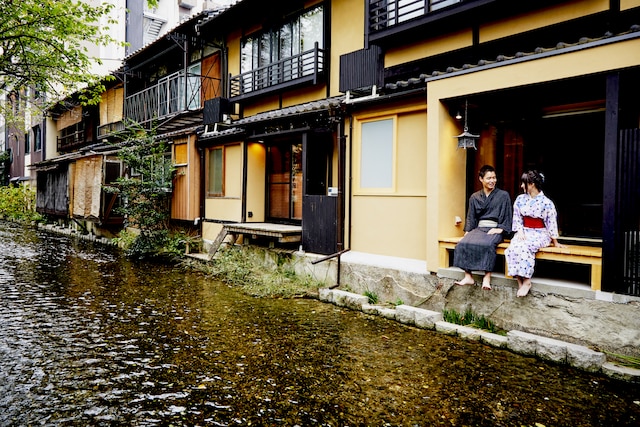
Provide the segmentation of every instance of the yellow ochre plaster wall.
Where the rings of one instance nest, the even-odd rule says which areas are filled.
[[[352,250],[384,255],[424,260],[426,253],[425,232],[426,162],[426,107],[422,98],[408,105],[400,106],[386,110],[372,110],[360,113],[355,117],[353,129],[353,166],[354,185],[349,207],[351,211],[350,219],[351,237],[349,244]],[[364,121],[395,118],[395,147],[394,152],[396,163],[393,189],[371,190],[359,190],[360,126]]]
[[[340,94],[339,89],[339,72],[340,56],[347,53],[362,49],[364,45],[364,6],[362,1],[358,0],[344,0],[346,1],[332,2],[331,13],[331,41],[330,62],[331,66],[330,75],[330,96],[336,96]]]
[[[630,9],[636,7],[640,7],[640,0],[621,0],[620,2],[620,6],[621,10],[625,10]]]
[[[501,38],[547,26],[608,10],[609,6],[609,0],[577,0],[575,1],[552,6],[533,12],[514,17],[511,17],[507,20],[499,21],[481,26],[479,33],[481,43]]]
[[[390,67],[451,51],[453,51],[472,45],[472,33],[470,29],[448,34],[439,38],[421,41],[391,48],[385,54],[385,67]]]

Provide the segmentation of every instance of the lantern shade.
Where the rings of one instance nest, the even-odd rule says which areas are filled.
[[[469,148],[473,148],[477,150],[476,141],[479,137],[479,135],[475,135],[470,133],[465,126],[464,132],[456,137],[458,140],[458,148],[462,148],[466,149]]]

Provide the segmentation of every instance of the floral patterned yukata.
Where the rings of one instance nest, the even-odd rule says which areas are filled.
[[[508,267],[508,275],[516,277],[531,278],[534,270],[536,252],[541,248],[549,246],[552,238],[558,238],[557,213],[554,203],[541,192],[535,198],[527,194],[522,194],[517,197],[514,205],[512,227],[516,234],[505,251],[505,256]],[[542,219],[544,228],[529,228],[524,226],[523,216]],[[517,238],[524,232],[525,239]]]

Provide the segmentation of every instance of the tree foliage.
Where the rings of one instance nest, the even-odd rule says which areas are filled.
[[[100,82],[103,76],[97,76],[90,72],[92,64],[101,63],[100,59],[91,57],[88,48],[89,44],[100,45],[107,45],[116,41],[109,35],[109,25],[116,23],[110,18],[114,5],[106,3],[95,5],[76,0],[0,0],[0,88],[6,91],[27,87],[32,87],[58,98],[66,94],[87,89],[82,95],[86,103],[96,103],[103,88]]]
[[[140,234],[134,246],[135,255],[146,255],[150,253],[161,251],[169,237],[170,206],[172,181],[174,169],[168,156],[168,148],[166,142],[157,140],[153,130],[149,131],[134,123],[128,123],[124,132],[118,136],[123,139],[119,146],[118,157],[123,161],[128,172],[122,177],[118,178],[114,184],[105,186],[105,191],[119,194],[123,200],[122,206],[116,209],[117,213],[124,215],[127,219],[128,225],[139,230]]]

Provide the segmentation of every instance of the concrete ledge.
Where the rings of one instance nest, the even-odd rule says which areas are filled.
[[[480,340],[484,343],[490,345],[494,347],[503,348],[507,347],[508,338],[506,336],[500,335],[485,331],[480,331]]]
[[[480,330],[476,328],[465,326],[461,326],[459,325],[457,329],[458,336],[465,339],[473,341],[480,341],[481,337]]]
[[[376,305],[364,304],[362,307],[362,311],[367,314],[376,315],[392,320],[396,320],[396,309],[388,308]]]
[[[525,332],[517,331],[508,331],[507,336],[507,348],[512,351],[520,354],[536,356],[536,350],[537,344],[536,340],[537,336]]]
[[[442,313],[418,308],[406,305],[400,305],[396,307],[396,319],[402,323],[416,326],[425,329],[435,329],[435,323],[442,320]]]
[[[369,314],[379,315],[390,319],[394,319],[404,324],[413,325],[425,329],[434,329],[438,332],[452,336],[456,335],[464,339],[482,342],[495,347],[508,349],[518,354],[535,356],[541,359],[557,363],[566,364],[585,371],[594,372],[601,372],[610,377],[626,381],[640,382],[640,370],[615,365],[607,362],[605,354],[583,346],[512,329],[504,336],[471,327],[458,325],[443,321],[442,313],[423,309],[407,305],[399,305],[394,309],[368,304],[368,297],[340,290],[319,289],[319,300],[350,308],[357,309]]]
[[[586,371],[595,372],[600,371],[604,363],[606,363],[606,355],[603,353],[594,351],[586,347],[574,344],[567,343],[567,364]]]
[[[609,377],[625,381],[630,382],[640,383],[640,370],[632,368],[615,365],[611,363],[604,363],[602,366],[602,372]]]
[[[438,332],[445,334],[454,336],[457,335],[457,327],[458,325],[443,321],[440,321],[435,323],[435,330]]]
[[[363,305],[368,304],[369,300],[367,296],[361,295],[339,290],[332,290],[333,297],[332,299],[334,304],[345,307],[353,309],[361,310]]]

